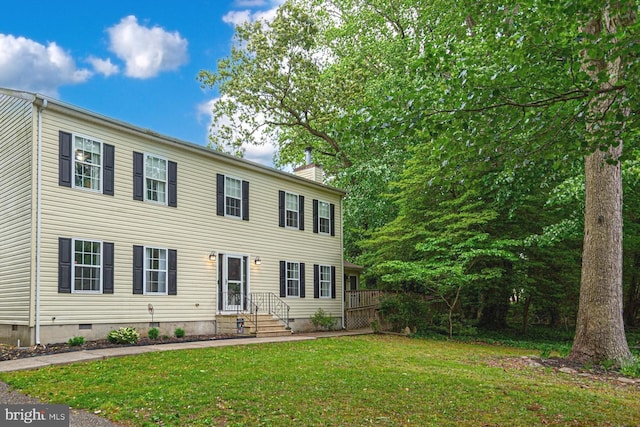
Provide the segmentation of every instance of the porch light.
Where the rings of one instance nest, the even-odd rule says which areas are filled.
[[[215,251],[211,251],[208,257],[210,261],[215,261],[216,259],[216,253]]]
[[[255,264],[257,265],[261,265],[261,260],[259,256],[257,256],[254,261]]]

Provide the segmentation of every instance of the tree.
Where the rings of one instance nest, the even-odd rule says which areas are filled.
[[[585,159],[585,212],[580,301],[574,345],[569,357],[576,361],[597,363],[607,359],[621,361],[630,357],[622,320],[622,184],[620,172],[623,139],[634,134],[637,124],[629,111],[637,111],[638,47],[637,1],[606,2],[586,1],[548,4],[533,0],[512,4],[489,2],[478,5],[469,3],[467,20],[469,45],[456,73],[462,80],[451,85],[451,111],[462,114],[483,114],[487,116],[481,128],[473,131],[485,147],[501,150],[512,157],[508,161],[514,166],[523,162],[512,155],[519,151],[526,159],[557,156],[559,162],[581,156]],[[515,149],[504,144],[505,133],[496,135],[503,128],[523,142]],[[491,121],[502,121],[502,126],[496,127]],[[495,133],[486,137],[487,130]]]
[[[515,2],[462,0],[452,9],[447,1],[319,0],[286,1],[272,25],[248,24],[237,29],[238,44],[229,58],[220,62],[217,73],[202,72],[202,84],[217,87],[223,97],[216,114],[238,119],[232,130],[240,131],[247,122],[253,125],[235,141],[248,143],[256,128],[270,129],[280,148],[280,161],[295,162],[309,145],[336,184],[355,191],[348,196],[345,207],[358,214],[348,218],[349,252],[358,253],[357,239],[365,239],[401,212],[384,194],[401,191],[391,185],[413,155],[407,148],[433,143],[428,168],[438,168],[445,160],[457,166],[446,171],[485,165],[485,179],[509,177],[509,170],[532,186],[552,186],[567,178],[566,165],[584,158],[585,184],[584,240],[579,315],[572,358],[581,361],[623,360],[630,355],[622,323],[622,186],[620,164],[639,133],[637,120],[640,65],[638,42],[637,1],[569,0],[561,3],[530,0]],[[501,226],[508,225],[507,239],[524,239],[523,232],[508,221],[513,212],[503,210],[492,193],[476,182],[461,194],[477,194],[484,207],[500,214],[486,225],[496,227],[488,234],[498,241]],[[390,260],[422,263],[429,252],[417,250],[433,236],[409,235]],[[511,271],[501,288],[509,287],[516,271],[539,275],[540,269],[515,269],[505,264],[505,271]],[[505,209],[513,211],[528,197],[523,185]],[[538,228],[549,224],[536,218]],[[547,174],[538,172],[551,164]],[[502,188],[514,188],[506,180]],[[436,212],[438,207],[421,204]],[[372,192],[373,184],[383,188]]]

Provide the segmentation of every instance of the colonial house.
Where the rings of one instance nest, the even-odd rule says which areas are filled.
[[[124,326],[137,328],[143,335],[151,327],[159,327],[161,335],[172,335],[175,328],[183,328],[187,334],[210,334],[228,332],[245,322],[245,327],[267,332],[268,319],[274,320],[282,332],[310,330],[310,318],[321,308],[336,319],[336,326],[344,326],[344,271],[342,253],[342,191],[323,184],[320,166],[309,164],[290,174],[169,137],[37,94],[0,88],[0,342],[29,345],[68,341],[69,337],[104,338],[110,330]]]

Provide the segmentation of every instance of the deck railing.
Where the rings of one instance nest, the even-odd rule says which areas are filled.
[[[379,290],[349,290],[345,292],[345,309],[354,309],[370,307],[375,307],[379,306],[380,302],[380,298],[383,292]]]

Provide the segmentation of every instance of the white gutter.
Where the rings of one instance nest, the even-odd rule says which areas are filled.
[[[38,108],[37,151],[37,199],[36,206],[37,216],[36,239],[36,279],[35,288],[36,297],[35,304],[35,339],[36,345],[40,345],[40,301],[41,279],[41,197],[42,187],[41,183],[42,179],[42,111],[46,108],[48,103],[47,99],[43,99],[42,106]]]

